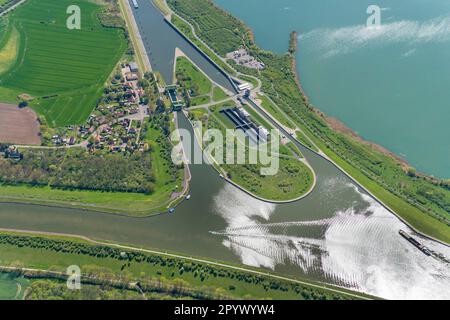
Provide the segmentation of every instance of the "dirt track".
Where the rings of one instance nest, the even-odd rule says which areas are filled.
[[[39,134],[39,124],[36,113],[29,108],[20,109],[14,105],[0,103],[0,142],[5,142],[26,145],[40,145],[41,141]]]

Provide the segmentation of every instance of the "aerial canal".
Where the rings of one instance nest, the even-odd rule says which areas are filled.
[[[450,248],[417,236],[406,226],[374,200],[355,186],[347,177],[329,162],[304,148],[303,153],[317,174],[317,185],[308,197],[293,203],[276,205],[256,200],[220,179],[216,171],[208,165],[192,165],[191,200],[184,201],[174,214],[145,218],[135,218],[80,210],[53,208],[33,205],[1,204],[0,209],[0,228],[4,228],[78,234],[92,238],[175,252],[190,255],[272,269],[279,273],[332,283],[386,298],[450,298],[450,268],[448,264],[424,254],[397,233],[401,229],[412,235],[429,248],[450,257]],[[183,41],[181,37],[167,38],[163,31],[159,30],[159,36],[151,37],[152,61],[160,61],[157,65],[164,66],[163,60],[172,58],[168,51],[155,49],[165,46],[173,48]],[[179,114],[179,127],[192,130],[189,122]],[[149,19],[159,13],[151,6],[140,14],[149,14]],[[206,67],[204,71],[213,77],[216,72]],[[168,45],[169,40],[175,43]]]
[[[133,14],[139,29],[148,56],[153,69],[159,72],[167,84],[173,83],[174,74],[175,52],[176,48],[181,50],[215,82],[234,93],[234,88],[226,75],[207,59],[191,44],[186,40],[165,20],[163,16],[150,0],[138,1],[139,9],[132,9]]]

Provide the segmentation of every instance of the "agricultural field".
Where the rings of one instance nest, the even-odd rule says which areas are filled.
[[[40,127],[37,116],[34,111],[28,108],[18,108],[17,106],[0,103],[0,141],[9,143],[29,145],[40,145],[41,140],[39,134]]]
[[[0,56],[6,48],[10,57],[15,43],[19,46],[14,58],[9,57],[10,61],[7,66],[0,64],[0,101],[13,102],[11,97],[26,94],[33,99],[30,104],[34,109],[45,116],[49,125],[55,127],[83,123],[97,103],[97,99],[101,96],[104,84],[117,63],[125,51],[127,44],[122,30],[117,28],[104,28],[97,16],[103,7],[86,0],[28,0],[25,4],[10,14],[6,23],[6,37],[0,36]],[[69,5],[78,5],[81,10],[81,30],[69,30],[66,25],[66,10]]]

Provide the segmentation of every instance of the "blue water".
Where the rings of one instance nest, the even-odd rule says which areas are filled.
[[[390,1],[380,0],[376,2],[382,9],[380,30],[370,31],[365,28],[367,17],[366,9],[373,1],[359,0],[214,0],[217,4],[243,20],[255,31],[256,41],[263,48],[280,53],[287,51],[289,33],[295,29],[299,34],[298,71],[305,91],[314,105],[327,114],[339,119],[365,139],[379,144],[401,156],[419,171],[444,178],[450,178],[450,0],[402,0]]]

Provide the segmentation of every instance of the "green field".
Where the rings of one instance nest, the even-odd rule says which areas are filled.
[[[12,274],[0,273],[0,300],[17,300],[22,299],[24,293],[26,288],[28,287],[29,281],[25,279],[20,277],[16,277]]]
[[[214,87],[213,92],[213,100],[216,102],[226,99],[229,96],[219,87]]]
[[[79,124],[86,120],[101,95],[104,84],[116,64],[126,49],[126,41],[120,29],[102,27],[97,15],[102,7],[88,0],[28,0],[25,4],[9,15],[7,28],[19,30],[20,47],[16,61],[1,77],[0,84],[0,101],[11,101],[13,91],[17,95],[25,93],[35,98],[30,105],[44,115],[51,126],[62,126],[72,124]],[[78,5],[81,10],[81,30],[70,30],[66,27],[67,9],[69,5]],[[2,88],[9,90],[8,94],[4,95]]]

